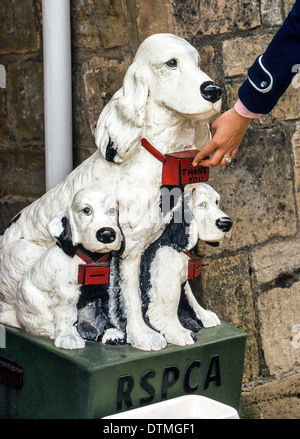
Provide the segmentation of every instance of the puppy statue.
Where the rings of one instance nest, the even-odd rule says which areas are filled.
[[[189,252],[195,247],[199,239],[215,245],[221,241],[232,226],[232,220],[219,209],[220,198],[214,189],[204,183],[189,185],[184,188],[177,187],[177,198],[173,188],[173,193],[177,199],[172,219],[159,238],[147,248],[142,258],[140,280],[140,285],[142,293],[143,313],[145,320],[150,326],[163,335],[168,343],[183,346],[195,343],[195,333],[202,327],[211,327],[221,324],[216,314],[201,307],[196,300],[192,292],[188,281],[189,275],[197,276],[197,270],[201,271],[201,261],[197,255],[193,255]],[[165,188],[167,194],[169,188]]]
[[[109,275],[107,271],[110,252],[118,251],[122,248],[123,237],[118,224],[118,214],[116,201],[110,196],[96,188],[84,188],[77,192],[74,197],[71,206],[65,211],[54,217],[47,226],[48,231],[55,241],[40,257],[25,274],[17,290],[16,303],[16,315],[20,327],[31,334],[52,338],[56,347],[71,349],[83,348],[85,344],[76,327],[77,317],[81,291],[80,281],[85,284],[91,282],[90,278],[95,277],[100,284],[104,281],[99,279],[103,276],[108,279]],[[84,324],[84,317],[87,313],[85,307],[91,308],[92,301],[85,297],[81,299],[81,305],[79,311],[83,313],[80,324]],[[101,266],[101,260],[106,259],[105,264]],[[97,268],[93,262],[97,258]],[[92,323],[91,314],[88,315]],[[103,332],[106,325],[102,325]]]

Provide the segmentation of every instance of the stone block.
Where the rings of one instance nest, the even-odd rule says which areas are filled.
[[[295,190],[298,212],[300,212],[300,126],[299,122],[297,122],[295,131],[292,138],[292,142],[294,161],[294,178]]]
[[[293,172],[291,160],[290,140],[286,133],[279,128],[265,128],[255,127],[249,129],[240,147],[236,158],[231,165],[223,169],[211,169],[209,182],[212,186],[221,196],[221,208],[233,221],[233,225],[230,240],[226,242],[226,250],[236,250],[246,246],[261,243],[274,236],[287,237],[295,234],[297,225],[295,202],[293,192]]]
[[[251,259],[251,264],[258,285],[262,285],[266,283],[269,283],[286,274],[290,274],[299,269],[300,263],[300,238],[293,237],[292,239],[266,245],[261,248],[253,249]]]
[[[283,0],[284,16],[285,17],[286,17],[292,8],[295,2],[294,0]]]
[[[7,226],[14,216],[18,214],[21,210],[33,201],[35,200],[31,200],[23,198],[15,197],[2,197],[4,198],[0,198],[0,235],[1,235],[3,231]]]
[[[239,255],[220,258],[215,260],[203,259],[203,266],[201,275],[195,281],[190,281],[192,289],[199,302],[203,305],[205,309],[209,309],[217,314],[221,321],[232,325],[245,331],[247,335],[246,349],[244,371],[244,382],[253,380],[257,378],[259,374],[259,358],[255,327],[255,318],[253,300],[250,282],[248,254],[239,254]]]
[[[115,92],[122,86],[123,82],[124,76],[132,60],[128,59],[120,63],[119,61],[96,57],[92,57],[89,61],[82,63],[82,69],[83,89],[84,99],[87,111],[90,130],[94,134],[95,127],[99,116],[104,107],[109,101]]]
[[[271,113],[272,116],[278,119],[285,120],[292,120],[299,119],[300,109],[300,88],[294,88],[291,84],[289,87],[279,100],[274,108]]]
[[[300,402],[299,398],[300,386],[300,374],[295,374],[280,380],[267,383],[256,387],[251,392],[242,392],[242,401],[240,415],[241,419],[300,419]]]
[[[10,101],[12,116],[14,120],[16,138],[26,140],[44,140],[44,113],[43,90],[43,77],[42,62],[25,61],[24,62],[11,64],[8,68],[8,92],[10,97]]]
[[[96,144],[94,147],[88,148],[81,147],[77,148],[74,148],[73,153],[73,157],[74,167],[76,167],[79,165],[93,154],[96,150]]]
[[[246,75],[249,68],[260,54],[264,52],[271,39],[271,36],[263,36],[257,35],[254,37],[239,37],[227,40],[224,41],[222,45],[223,63],[224,73],[226,77],[231,77],[239,75]]]
[[[259,1],[255,0],[245,0],[230,2],[223,0],[210,0],[206,1],[184,0],[174,0],[173,3],[175,17],[178,23],[178,27],[182,36],[205,35],[216,35],[238,30],[253,29],[261,24],[260,14]]]
[[[0,196],[8,196],[6,195],[17,196],[32,197],[36,198],[45,192],[45,176],[44,153],[44,149],[18,148],[14,148],[13,147],[0,149],[1,158],[0,159]]]
[[[8,139],[9,137],[9,123],[8,119],[7,98],[7,93],[6,89],[4,89],[0,88],[0,136],[1,140]]]
[[[35,11],[32,0],[16,0],[0,7],[0,39],[1,43],[0,50],[0,54],[21,53],[37,51],[40,47],[40,39],[36,24],[35,15]]]
[[[261,12],[262,22],[267,25],[272,26],[281,25],[283,21],[282,13],[281,0],[262,0],[261,3]]]
[[[200,56],[200,66],[201,68],[212,80],[217,81],[217,76],[218,68],[214,48],[211,46],[204,46],[199,49],[198,49]]]
[[[296,282],[289,288],[275,288],[259,295],[257,302],[258,317],[260,325],[260,333],[265,362],[271,375],[279,376],[284,373],[294,370],[300,366],[300,282]]]
[[[79,2],[71,2],[72,32],[72,42],[74,47],[83,49],[95,50],[113,48],[119,46],[127,46],[129,41],[128,30],[128,26],[126,20],[126,5],[124,0],[114,0],[108,2],[104,0],[83,0]]]
[[[148,0],[136,0],[138,10],[137,23],[138,28],[139,40],[142,41],[149,36],[156,33],[175,33],[174,22],[174,18],[172,14],[172,6],[170,1],[166,0],[151,0],[151,2]]]

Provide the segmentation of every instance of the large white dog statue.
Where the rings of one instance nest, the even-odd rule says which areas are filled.
[[[133,62],[126,73],[122,88],[117,91],[100,115],[95,132],[97,151],[77,168],[61,183],[24,209],[10,224],[0,239],[0,323],[17,326],[15,292],[26,273],[52,243],[52,238],[47,228],[49,221],[70,205],[76,192],[85,187],[101,187],[109,190],[118,201],[119,223],[125,237],[126,247],[120,260],[121,294],[126,320],[126,330],[127,342],[142,350],[159,350],[166,345],[164,336],[148,326],[143,319],[139,283],[139,270],[141,257],[146,247],[160,236],[169,216],[163,216],[159,207],[162,163],[141,147],[141,140],[144,136],[163,154],[181,150],[199,148],[208,142],[210,135],[208,120],[221,109],[220,90],[199,67],[199,55],[196,49],[183,39],[170,34],[157,34],[149,37],[140,45]]]

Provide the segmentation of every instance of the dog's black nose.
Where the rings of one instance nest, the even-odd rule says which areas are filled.
[[[228,217],[221,217],[216,220],[216,226],[221,230],[224,232],[229,232],[232,226],[232,220]]]
[[[221,88],[211,81],[207,81],[203,83],[202,83],[200,87],[201,94],[204,99],[209,101],[210,102],[214,103],[220,99],[221,97],[222,91],[221,93]]]
[[[97,240],[105,244],[113,243],[116,237],[116,233],[113,228],[108,227],[106,228],[102,228],[97,231],[96,236]]]

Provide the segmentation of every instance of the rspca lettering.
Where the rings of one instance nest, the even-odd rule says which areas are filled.
[[[154,399],[158,391],[160,392],[160,400],[162,401],[168,398],[169,389],[176,386],[181,389],[183,388],[186,394],[191,394],[195,392],[200,388],[205,391],[210,385],[221,386],[221,376],[219,355],[213,355],[210,359],[209,363],[203,378],[200,381],[199,373],[203,368],[200,360],[195,360],[188,364],[183,375],[177,366],[168,366],[163,369],[162,378],[160,385],[160,389],[157,389],[157,379],[155,386],[152,381],[158,375],[156,370],[151,369],[142,374],[139,381],[141,389],[146,392],[146,395],[140,397],[138,402],[133,400],[132,393],[137,384],[135,379],[130,375],[123,375],[118,378],[117,398],[116,411],[118,412],[124,409],[130,409],[138,406],[144,406],[150,404]]]

